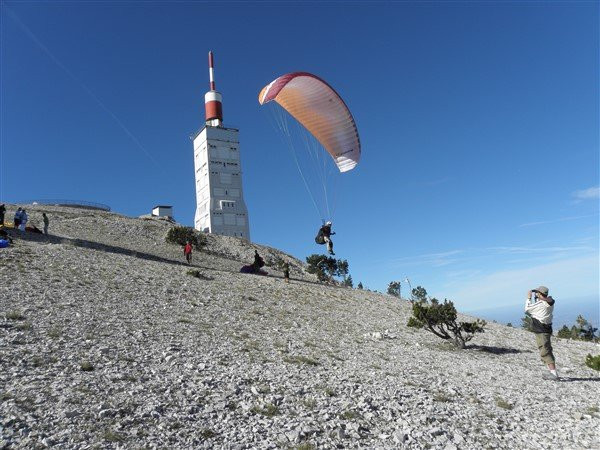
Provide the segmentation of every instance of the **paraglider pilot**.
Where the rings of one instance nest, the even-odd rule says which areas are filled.
[[[332,222],[328,220],[320,229],[316,238],[316,242],[320,244],[326,243],[328,252],[331,256],[336,254],[333,252],[333,243],[331,239],[331,235],[337,234],[331,230]]]

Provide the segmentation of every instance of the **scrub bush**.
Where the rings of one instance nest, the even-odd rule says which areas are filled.
[[[600,355],[594,356],[590,354],[588,354],[586,358],[586,365],[591,368],[595,370],[600,371]]]
[[[389,283],[387,290],[387,294],[391,295],[392,296],[400,298],[400,291],[401,285],[399,281],[393,281]]]
[[[170,228],[166,236],[166,242],[182,246],[185,246],[188,240],[196,250],[199,250],[206,245],[207,241],[205,235],[201,233],[190,227],[178,226]]]
[[[408,327],[419,328],[423,328],[423,323],[419,322],[415,317],[410,317],[408,322],[407,325]]]
[[[485,321],[478,319],[473,322],[457,322],[457,312],[452,301],[446,300],[441,304],[437,299],[433,298],[429,301],[425,300],[413,303],[413,315],[408,322],[408,326],[419,328],[424,328],[439,337],[446,340],[453,340],[456,347],[461,349],[465,348],[465,344],[473,338],[476,333],[484,332]]]
[[[312,254],[306,258],[307,264],[308,265],[307,270],[310,273],[316,274],[320,281],[336,282],[335,277],[343,277],[345,278],[349,271],[348,262],[345,260],[339,260],[324,255]]]
[[[557,337],[561,338],[578,340],[589,341],[598,341],[600,336],[597,334],[598,328],[595,327],[581,315],[578,315],[575,326],[574,324],[570,329],[566,324],[557,332]]]

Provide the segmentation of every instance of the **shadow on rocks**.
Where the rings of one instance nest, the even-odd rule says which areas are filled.
[[[511,348],[506,348],[493,346],[475,345],[469,345],[465,348],[477,350],[487,353],[495,354],[500,355],[509,354],[532,353],[532,350],[522,350]]]
[[[25,240],[35,242],[41,242],[53,244],[63,244],[72,245],[76,247],[85,248],[116,254],[124,255],[142,259],[152,261],[187,267],[197,267],[208,270],[215,270],[211,268],[200,266],[195,264],[191,266],[184,262],[171,259],[149,253],[139,251],[102,243],[83,239],[72,238],[50,235],[46,235],[30,232],[19,234],[15,233],[11,236],[15,239]]]
[[[167,258],[153,254],[88,240],[83,239],[63,237],[50,234],[46,235],[40,233],[28,232],[23,233],[11,230],[10,236],[16,241],[21,240],[44,243],[72,245],[76,247],[92,249],[109,253],[124,255],[147,260],[192,268],[198,268],[210,271],[234,273],[239,273],[239,271],[233,271],[225,269],[216,269],[212,267],[203,266],[196,264],[189,265],[185,262]],[[340,289],[349,289],[340,285],[290,277],[290,280],[298,282]],[[202,252],[240,263],[242,263],[230,255],[209,251],[205,249]],[[283,277],[268,274],[269,278],[279,278],[283,279]]]
[[[564,382],[591,381],[600,382],[600,377],[587,377],[583,378],[579,377],[568,377],[560,376],[559,380],[560,382]]]

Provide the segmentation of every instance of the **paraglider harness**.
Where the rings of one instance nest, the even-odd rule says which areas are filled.
[[[317,236],[315,237],[315,241],[317,244],[322,245],[326,243],[325,238],[326,237],[330,238],[329,237],[333,234],[335,234],[335,232],[331,232],[331,225],[323,225],[319,230]]]
[[[315,238],[315,242],[320,245],[321,245],[325,244],[324,235],[324,234],[321,228]]]

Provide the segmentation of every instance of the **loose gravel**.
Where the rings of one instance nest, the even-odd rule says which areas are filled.
[[[32,233],[16,234],[14,246],[0,250],[0,448],[157,448],[306,449],[316,448],[499,449],[600,449],[600,376],[584,364],[586,354],[600,354],[598,345],[554,338],[554,344],[561,382],[545,381],[532,333],[492,322],[462,351],[422,330],[407,327],[411,303],[378,293],[318,283],[300,261],[275,249],[233,238],[209,235],[206,249],[194,253],[193,268],[185,264],[181,247],[164,242],[171,222],[149,218],[131,218],[108,212],[38,205],[26,206],[32,222],[40,224],[42,210],[50,216],[50,237]],[[269,277],[239,274],[240,267],[253,261],[254,248],[266,258]],[[291,282],[286,284],[276,266],[282,260],[291,265]],[[17,206],[8,205],[7,221]]]

